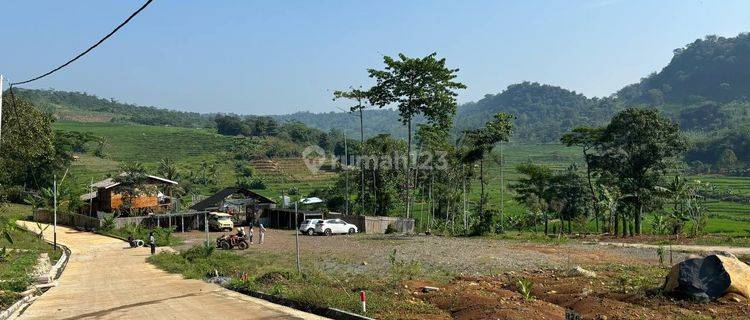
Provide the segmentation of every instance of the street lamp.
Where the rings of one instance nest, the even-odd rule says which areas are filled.
[[[294,227],[295,231],[296,253],[296,262],[298,274],[301,274],[300,251],[299,235],[298,218],[298,204],[303,204],[303,205],[323,203],[324,201],[317,197],[310,197],[308,198],[303,198],[298,200],[294,202],[295,206],[295,217],[294,222],[295,220]]]

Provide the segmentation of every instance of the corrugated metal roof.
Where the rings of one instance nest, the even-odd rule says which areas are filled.
[[[97,197],[97,192],[90,192],[92,193],[87,193],[80,196],[80,200],[84,201],[88,201],[93,199]]]
[[[114,181],[112,178],[107,178],[107,179],[100,181],[91,184],[91,187],[96,188],[101,188],[108,189],[116,186],[120,184],[119,183]],[[167,183],[171,184],[176,185],[179,183],[168,179],[156,176],[151,175],[147,175],[148,178],[161,181]],[[125,173],[120,173],[120,177],[121,176],[125,175]]]

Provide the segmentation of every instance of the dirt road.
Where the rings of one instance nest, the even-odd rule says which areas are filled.
[[[58,226],[57,230],[58,242],[67,246],[72,252],[69,262],[59,281],[58,285],[42,295],[21,315],[20,319],[272,319],[323,319],[317,316],[243,295],[199,280],[187,280],[178,275],[170,274],[158,269],[146,262],[149,252],[147,248],[130,249],[124,241]],[[18,222],[30,230],[38,230],[34,223]],[[52,239],[52,227],[45,231],[45,238]]]
[[[655,245],[639,243],[608,242],[598,242],[598,244],[607,246],[624,247],[636,248],[653,249],[665,248],[681,252],[695,252],[699,253],[712,252],[727,252],[736,255],[750,255],[750,248],[742,247],[721,246],[709,245],[683,245],[679,244],[671,245]]]

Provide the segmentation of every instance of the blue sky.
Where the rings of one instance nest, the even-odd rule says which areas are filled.
[[[561,86],[591,96],[605,96],[667,65],[673,50],[708,34],[731,36],[750,29],[750,1],[629,1],[607,0],[573,1],[353,1],[198,1],[158,0],[116,35],[85,58],[58,73],[25,87],[83,91],[132,103],[203,112],[229,112],[245,114],[276,114],[300,111],[336,111],[342,103],[331,101],[331,91],[353,85],[369,85],[366,68],[382,66],[382,55],[406,54],[420,57],[434,51],[446,58],[450,66],[460,68],[460,80],[469,86],[458,96],[461,103],[499,92],[512,83],[534,81]],[[13,81],[25,80],[59,65],[93,43],[141,5],[141,1],[103,0],[71,1],[3,1],[1,13],[3,44],[0,48],[0,72]]]

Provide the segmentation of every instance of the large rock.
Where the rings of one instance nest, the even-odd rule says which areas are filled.
[[[663,288],[665,292],[702,301],[713,300],[727,293],[736,293],[750,299],[750,266],[735,258],[716,255],[710,255],[704,258],[691,258],[674,265],[667,277]]]

